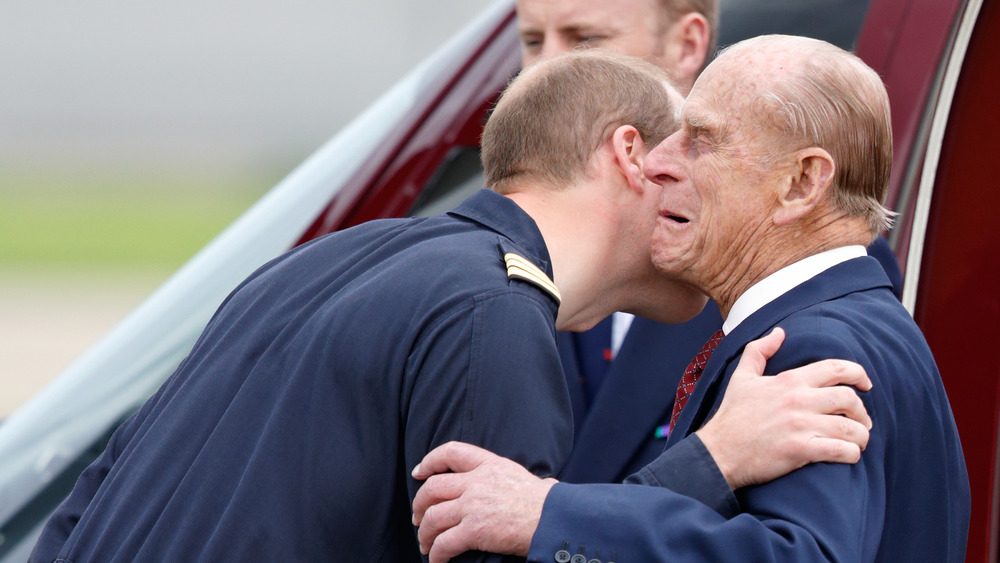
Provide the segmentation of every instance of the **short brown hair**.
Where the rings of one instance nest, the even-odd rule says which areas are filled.
[[[486,124],[482,137],[482,155],[486,187],[505,194],[519,182],[526,180],[557,186],[571,185],[588,174],[592,154],[621,125],[630,125],[636,128],[648,146],[654,146],[678,128],[674,107],[667,89],[669,78],[664,71],[649,63],[636,58],[594,49],[564,54],[526,69],[505,90]]]

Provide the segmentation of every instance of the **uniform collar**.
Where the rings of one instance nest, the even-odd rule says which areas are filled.
[[[476,222],[508,238],[531,256],[540,268],[552,278],[551,261],[543,237],[534,220],[511,199],[488,189],[481,189],[447,214],[465,218]]]

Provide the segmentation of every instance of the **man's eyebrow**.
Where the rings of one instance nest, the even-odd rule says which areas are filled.
[[[682,114],[682,123],[691,129],[704,130],[710,126],[704,116],[689,111]]]
[[[582,34],[597,32],[602,32],[602,27],[599,23],[583,22],[567,22],[557,26],[555,31],[559,33]],[[532,23],[522,23],[518,25],[518,32],[522,34],[533,33],[544,34],[544,26],[540,26]]]
[[[557,32],[574,35],[583,35],[595,33],[602,33],[606,32],[598,25],[584,22],[573,23],[562,25],[557,28]]]

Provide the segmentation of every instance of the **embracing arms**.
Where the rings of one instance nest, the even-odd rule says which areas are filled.
[[[771,480],[817,460],[855,464],[867,442],[871,422],[856,392],[840,385],[852,385],[865,392],[872,385],[861,367],[851,362],[828,360],[786,372],[776,377],[761,377],[767,359],[776,352],[784,336],[779,329],[767,337],[748,345],[729,385],[720,409],[707,425],[682,443],[696,441],[692,451],[705,447],[731,489]],[[547,498],[556,480],[537,478],[513,462],[465,444],[451,443],[429,453],[414,471],[414,477],[427,480],[414,499],[414,523],[420,526],[419,535],[422,550],[430,553],[431,562],[444,561],[469,549],[527,555]],[[687,484],[656,483],[684,494]],[[683,456],[670,462],[681,466],[690,460]],[[659,478],[670,472],[657,471]],[[710,480],[719,476],[705,475]]]

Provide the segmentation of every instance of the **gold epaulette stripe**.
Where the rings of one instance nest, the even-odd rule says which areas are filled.
[[[561,302],[561,296],[558,289],[550,278],[537,266],[521,256],[514,253],[506,253],[504,257],[509,278],[516,277],[531,282],[550,293],[557,301]]]

